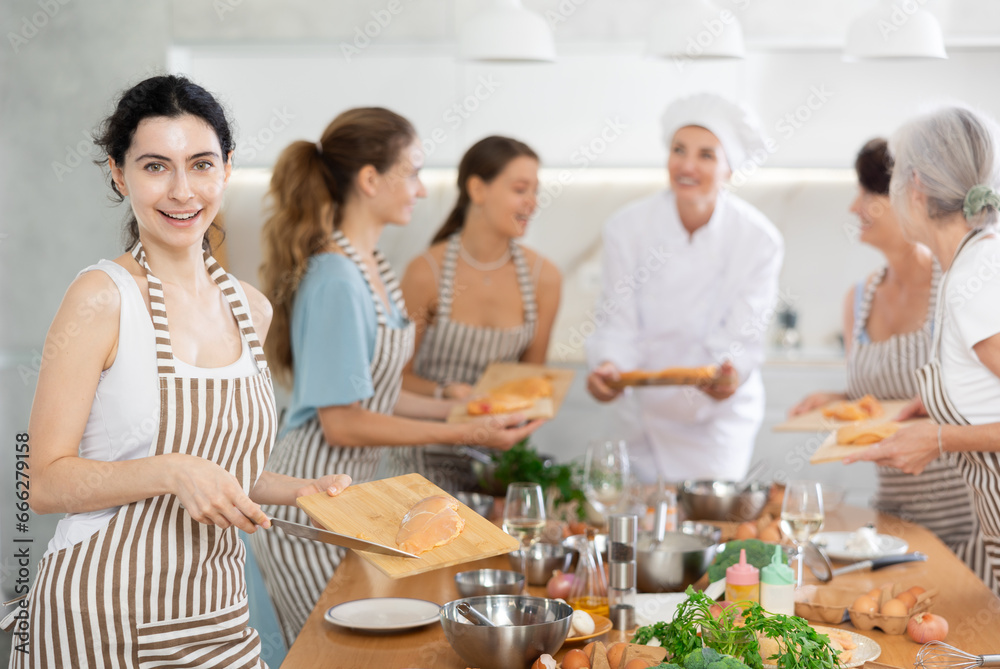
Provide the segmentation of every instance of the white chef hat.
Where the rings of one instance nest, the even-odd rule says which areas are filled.
[[[680,129],[687,126],[700,126],[712,132],[720,141],[730,167],[733,172],[737,171],[751,155],[760,150],[766,151],[766,146],[758,118],[748,107],[712,93],[700,93],[679,99],[670,104],[664,112],[661,120],[664,134],[664,141],[669,147],[675,133]]]

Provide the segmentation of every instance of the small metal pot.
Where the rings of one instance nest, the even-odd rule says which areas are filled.
[[[678,489],[678,500],[688,520],[703,520],[745,522],[759,517],[768,501],[772,484],[755,481],[744,486],[736,482],[708,480],[690,480],[684,482]]]
[[[637,583],[639,591],[649,593],[682,591],[702,577],[714,559],[719,546],[721,529],[708,524],[685,521],[680,532],[667,532],[662,542],[657,542],[653,533],[644,531],[639,533],[636,557],[637,561]]]

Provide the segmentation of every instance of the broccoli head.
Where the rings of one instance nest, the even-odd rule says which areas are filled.
[[[684,669],[709,669],[710,664],[721,659],[720,653],[709,647],[703,647],[690,652],[684,659]]]

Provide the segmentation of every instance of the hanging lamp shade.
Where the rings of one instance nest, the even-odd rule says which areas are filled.
[[[855,18],[848,29],[843,60],[850,61],[869,59],[947,59],[940,23],[932,13],[913,4],[880,0],[877,7]]]
[[[723,58],[745,58],[745,49],[742,28],[733,11],[719,7],[708,0],[668,0],[663,9],[654,16],[651,23],[647,45],[647,55],[665,58],[700,58],[704,59]]]
[[[467,21],[460,30],[460,55],[463,60],[495,62],[554,62],[556,56],[553,36],[549,26],[541,16],[524,8],[519,0],[491,0],[490,6]]]

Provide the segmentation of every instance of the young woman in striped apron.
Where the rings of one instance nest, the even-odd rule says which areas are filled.
[[[991,119],[962,107],[949,107],[906,123],[890,141],[895,163],[890,192],[906,236],[929,247],[945,272],[938,297],[930,362],[917,372],[921,400],[913,403],[910,413],[927,412],[938,425],[927,423],[909,427],[852,458],[892,466],[909,473],[921,473],[934,459],[952,457],[971,490],[978,523],[973,550],[966,562],[994,592],[1000,596],[1000,309],[1000,237],[996,228],[1000,203],[1000,130]]]
[[[940,269],[927,248],[906,239],[888,198],[892,164],[885,139],[870,140],[859,153],[855,163],[860,191],[850,210],[860,218],[860,240],[882,252],[889,264],[849,291],[844,308],[844,333],[853,333],[846,342],[848,391],[844,393],[814,393],[789,411],[791,417],[839,400],[855,400],[869,394],[881,400],[907,400],[917,396],[916,370],[928,361]],[[927,527],[963,559],[968,555],[975,523],[968,487],[951,460],[942,457],[931,462],[920,476],[905,474],[892,467],[877,466],[878,486],[874,505],[877,509]]]
[[[243,544],[236,532],[270,527],[259,503],[292,504],[297,495],[344,489],[350,480],[332,476],[314,482],[261,473],[273,443],[276,421],[270,378],[261,345],[271,315],[262,294],[230,277],[211,256],[205,236],[219,208],[232,165],[233,138],[223,110],[207,91],[181,77],[148,78],[125,93],[97,141],[108,157],[114,194],[129,199],[133,215],[127,229],[129,253],[87,268],[70,287],[49,332],[45,351],[54,351],[41,370],[30,423],[31,504],[38,513],[65,512],[26,600],[27,621],[11,658],[11,667],[262,667],[260,637],[249,627]]]
[[[402,281],[403,296],[418,325],[416,335],[416,355],[404,371],[403,388],[426,396],[467,399],[474,384],[492,362],[544,363],[560,296],[561,276],[556,266],[539,254],[518,244],[537,205],[538,157],[528,145],[507,137],[491,136],[477,142],[465,153],[458,167],[458,201],[425,253],[411,262]],[[431,447],[398,454],[397,469],[413,468],[449,491],[471,490],[476,484],[469,457],[447,447]]]
[[[269,469],[296,477],[335,471],[349,473],[357,483],[374,479],[384,448],[436,443],[479,443],[507,449],[539,426],[537,421],[519,428],[523,415],[459,425],[442,423],[453,402],[416,395],[401,389],[402,371],[413,353],[414,331],[392,269],[375,246],[385,225],[407,225],[417,199],[426,195],[418,174],[424,160],[414,128],[405,118],[382,108],[347,110],[332,121],[319,142],[296,141],[283,151],[274,168],[270,192],[275,210],[265,225],[263,280],[265,294],[273,301],[275,313],[267,350],[271,364],[292,381],[291,404]],[[277,533],[257,533],[251,540],[287,642],[294,640],[340,561],[343,549]],[[300,509],[265,507],[265,512],[300,523],[311,522]]]

